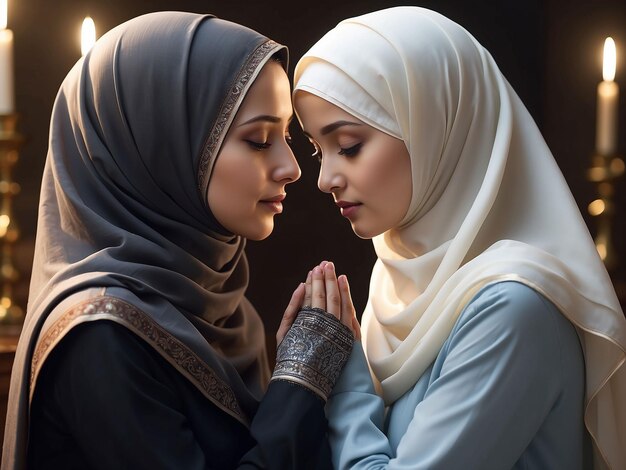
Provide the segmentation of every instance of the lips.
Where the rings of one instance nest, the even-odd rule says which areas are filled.
[[[340,201],[336,201],[336,205],[340,208],[342,215],[347,218],[352,218],[356,214],[362,203],[353,202],[338,200]]]
[[[336,205],[341,209],[349,207],[361,205],[361,203],[352,202],[339,200],[340,201],[336,201]]]
[[[261,200],[260,202],[281,202],[285,199],[286,195],[287,194],[279,194],[279,195],[269,198]]]
[[[281,195],[274,196],[270,198],[264,199],[260,201],[260,204],[268,209],[273,212],[278,214],[283,212],[283,206],[282,202],[285,198],[287,194],[279,194]]]

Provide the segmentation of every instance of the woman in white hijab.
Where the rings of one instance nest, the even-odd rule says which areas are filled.
[[[321,154],[320,189],[331,194],[359,237],[372,238],[378,257],[372,273],[368,304],[363,315],[363,345],[379,396],[357,347],[327,405],[334,463],[337,468],[588,468],[626,469],[626,322],[608,276],[568,188],[535,123],[488,53],[466,30],[441,15],[423,8],[397,7],[342,21],[306,53],[295,69],[295,106],[303,128]]]

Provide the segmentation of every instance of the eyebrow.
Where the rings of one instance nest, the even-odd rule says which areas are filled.
[[[341,127],[346,126],[359,126],[362,124],[358,123],[349,121],[341,120],[327,125],[321,128],[320,133],[322,135],[326,135],[332,132]]]
[[[263,121],[273,123],[278,123],[282,121],[281,117],[270,115],[258,115],[236,126],[239,127],[250,124],[256,122]],[[293,119],[294,115],[292,114],[287,122],[290,123]]]

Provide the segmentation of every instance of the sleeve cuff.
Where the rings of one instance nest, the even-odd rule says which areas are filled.
[[[319,308],[303,307],[278,349],[276,366],[271,380],[283,380],[296,383],[309,389],[318,395],[324,400],[329,396],[349,357],[354,343],[354,337],[351,330],[332,315]]]

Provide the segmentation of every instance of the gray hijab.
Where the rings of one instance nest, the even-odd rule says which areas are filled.
[[[206,197],[212,167],[229,127],[247,91],[264,64],[276,53],[285,65],[287,49],[245,27],[205,15],[177,12],[158,12],[132,19],[105,34],[86,57],[78,61],[65,79],[55,101],[51,121],[49,149],[43,177],[33,271],[27,316],[16,356],[12,379],[2,467],[22,468],[27,437],[29,400],[44,358],[72,327],[93,317],[84,314],[79,322],[66,315],[75,305],[80,293],[105,290],[123,301],[125,313],[132,312],[136,321],[127,315],[101,316],[127,326],[150,344],[217,405],[245,424],[254,412],[269,376],[262,324],[256,312],[244,296],[249,279],[243,239],[227,232],[210,213]]]

